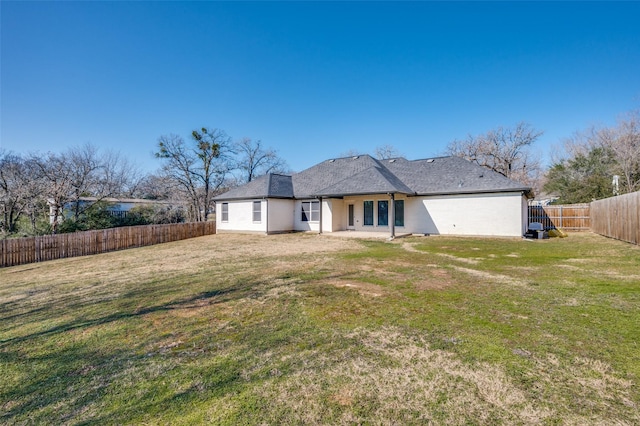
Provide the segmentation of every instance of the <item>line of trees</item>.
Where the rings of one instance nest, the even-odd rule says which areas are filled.
[[[144,175],[130,162],[119,154],[109,151],[104,152],[90,144],[70,148],[60,153],[39,153],[19,154],[0,149],[0,237],[34,235],[146,223],[168,223],[180,221],[207,221],[213,208],[212,197],[228,188],[246,182],[268,172],[289,172],[288,166],[273,149],[264,147],[261,141],[245,138],[234,142],[222,129],[202,128],[192,132],[188,140],[174,134],[159,136],[155,154],[159,161],[159,171]],[[167,203],[137,207],[124,219],[110,214],[108,198],[136,198],[167,201]],[[91,203],[83,202],[84,197],[93,197],[96,201]]]
[[[58,231],[59,220],[49,221],[50,207],[55,217],[62,217],[63,206],[71,206],[70,220],[79,221],[91,206],[80,202],[81,197],[92,196],[101,199],[118,196],[132,197],[143,182],[143,178],[128,160],[112,152],[102,153],[90,143],[82,146],[70,148],[61,153],[32,154],[22,155],[0,150],[0,233],[5,236],[19,232],[23,235],[34,235]]]
[[[445,154],[460,156],[503,175],[532,187],[536,195],[545,192],[558,197],[557,203],[567,204],[588,202],[599,199],[640,190],[640,111],[632,111],[623,116],[614,127],[593,127],[585,131],[578,132],[565,141],[561,154],[554,159],[551,166],[545,170],[541,164],[542,152],[533,146],[543,133],[523,121],[512,127],[500,127],[490,130],[483,134],[468,137],[462,140],[455,140],[448,144]]]
[[[622,117],[614,127],[593,127],[575,134],[565,142],[563,151],[547,172],[544,187],[545,191],[559,195],[558,203],[574,203],[585,202],[640,190],[640,111],[633,111]]]

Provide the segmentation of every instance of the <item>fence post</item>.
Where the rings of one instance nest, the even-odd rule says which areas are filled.
[[[563,228],[563,206],[560,206],[559,217],[560,228]]]

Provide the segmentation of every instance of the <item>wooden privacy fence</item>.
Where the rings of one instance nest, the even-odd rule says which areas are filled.
[[[590,204],[572,204],[570,205],[531,206],[530,205],[528,215],[529,219],[529,223],[536,222],[542,223],[545,229],[560,228],[564,230],[577,231],[589,230],[591,226],[590,217]]]
[[[631,193],[591,202],[591,218],[592,216],[591,228],[593,232],[609,237],[636,244],[640,244],[640,192]]]
[[[12,266],[49,260],[72,257],[96,254],[136,247],[140,247],[208,235],[216,233],[216,222],[196,222],[191,223],[133,226],[81,232],[14,239],[0,240],[0,267]]]

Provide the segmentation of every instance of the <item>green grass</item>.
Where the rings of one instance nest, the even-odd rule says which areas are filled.
[[[473,424],[640,424],[640,248],[587,233],[543,241],[479,238],[417,237],[387,241],[349,240],[305,234],[268,236],[224,234],[134,250],[0,269],[0,423],[9,424]]]

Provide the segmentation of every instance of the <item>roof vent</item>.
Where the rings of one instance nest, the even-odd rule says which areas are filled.
[[[390,158],[389,163],[393,163],[396,162],[396,159],[391,159]]]
[[[359,158],[359,156],[354,156],[355,157],[351,158],[355,160]]]
[[[434,162],[434,159],[427,159],[427,163],[431,163]]]
[[[331,163],[335,162],[335,159],[331,159],[329,160],[327,161]]]

